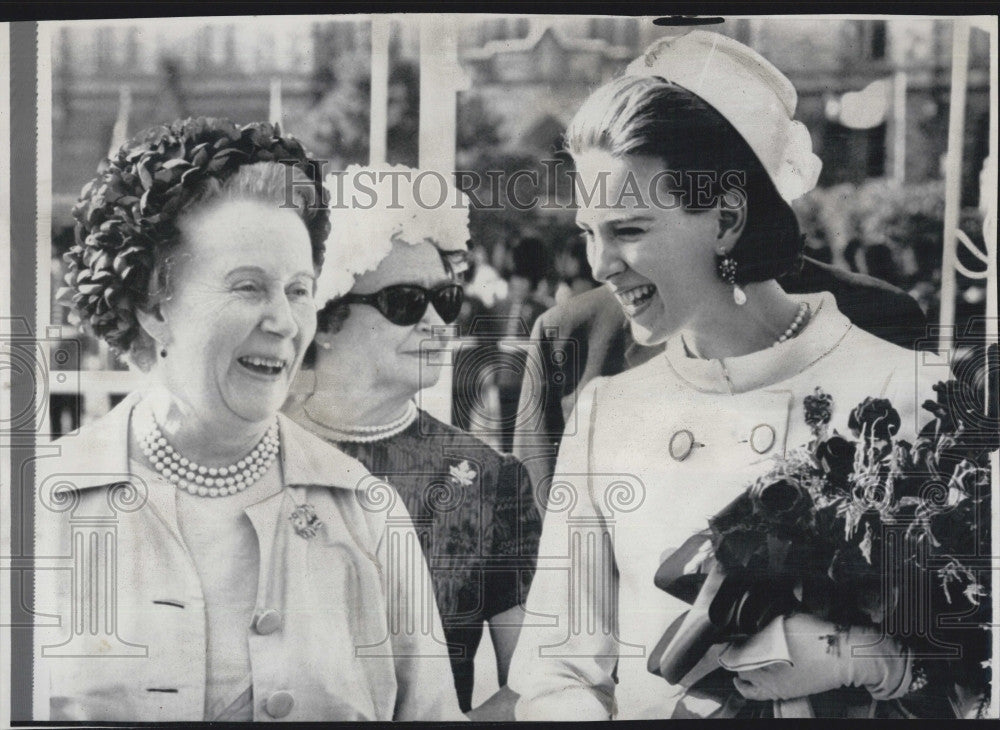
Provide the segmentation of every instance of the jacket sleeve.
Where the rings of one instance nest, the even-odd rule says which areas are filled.
[[[543,335],[549,324],[544,312],[534,323],[531,334],[531,340],[536,346],[527,349],[527,359],[520,392],[513,445],[513,452],[524,464],[533,485],[536,501],[540,506],[545,504],[550,477],[556,465],[556,457],[562,432],[565,426],[561,403],[562,389],[555,384],[567,382],[563,365],[552,358],[552,342]],[[532,373],[541,374],[540,378],[532,377]]]
[[[407,517],[396,515],[392,519],[392,535],[384,530],[378,545],[377,559],[384,570],[389,628],[397,685],[394,721],[462,721],[467,719],[460,709],[441,621],[427,564],[416,532]]]
[[[580,432],[563,440],[545,516],[539,550],[538,566],[526,605],[527,615],[513,659],[508,684],[520,696],[515,713],[517,720],[609,720],[613,714],[614,692],[613,674],[618,654],[609,627],[614,625],[618,596],[617,575],[612,566],[596,557],[603,552],[581,549],[587,543],[601,545],[610,552],[609,534],[588,477],[591,468],[589,450],[592,411],[598,379],[586,386],[577,405]]]

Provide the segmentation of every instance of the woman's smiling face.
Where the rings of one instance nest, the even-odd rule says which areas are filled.
[[[615,294],[629,320],[634,338],[641,344],[650,345],[661,342],[690,323],[706,300],[725,293],[724,286],[715,274],[715,247],[719,242],[719,217],[716,211],[691,212],[668,205],[673,195],[660,187],[655,195],[650,194],[650,184],[663,184],[665,165],[657,158],[639,155],[616,157],[600,149],[588,149],[573,157],[580,183],[587,190],[604,187],[606,195],[596,194],[578,208],[576,220],[586,239],[588,259],[596,279],[606,284]]]
[[[196,211],[180,221],[182,239],[172,271],[170,297],[160,305],[168,355],[158,361],[162,379],[172,394],[205,421],[230,422],[234,419],[256,423],[273,417],[281,406],[307,346],[315,333],[314,274],[310,237],[301,218],[293,210],[282,210],[274,204],[251,200],[227,200]]]

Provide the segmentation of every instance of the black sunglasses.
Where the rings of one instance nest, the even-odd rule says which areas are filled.
[[[464,289],[460,284],[447,283],[433,289],[411,284],[402,284],[392,285],[370,294],[349,293],[343,298],[344,302],[367,304],[376,308],[388,320],[394,324],[402,326],[409,326],[418,323],[424,317],[428,305],[432,304],[443,321],[447,324],[454,322],[459,315],[464,298]]]

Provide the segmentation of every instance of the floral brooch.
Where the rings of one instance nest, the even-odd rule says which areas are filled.
[[[312,505],[306,503],[296,507],[289,517],[295,531],[299,536],[306,539],[310,539],[315,536],[318,530],[323,524],[322,520],[318,517]]]

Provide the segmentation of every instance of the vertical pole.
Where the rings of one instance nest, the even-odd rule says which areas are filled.
[[[131,110],[131,90],[129,84],[122,84],[119,90],[119,108],[117,117],[113,128],[107,156],[110,158],[115,155],[121,145],[128,141],[128,132]]]
[[[964,125],[968,65],[969,21],[964,18],[956,18],[953,22],[952,60],[948,139],[945,179],[945,205],[943,229],[943,245],[941,283],[939,354],[947,357],[953,343],[955,318],[956,276],[955,264],[957,259],[956,232],[959,223]]]
[[[51,109],[53,77],[51,63],[53,26],[44,23],[38,25],[38,55],[36,85],[38,102],[36,108],[37,149],[36,153],[37,163],[36,196],[37,203],[36,236],[37,263],[36,276],[36,318],[34,334],[37,339],[39,356],[41,360],[36,394],[39,417],[40,434],[46,442],[50,440],[51,428],[50,404],[51,394],[48,378],[51,353],[52,293],[51,283],[52,269],[52,164],[53,130]]]
[[[11,206],[9,186],[0,191],[0,281],[4,281],[6,294],[0,293],[0,344],[12,340],[12,297]],[[11,173],[10,84],[10,71],[13,60],[10,53],[10,26],[4,22],[0,27],[0,57],[10,60],[0,68],[0,108],[4,113],[0,114],[0,169],[6,172],[8,180],[14,179]],[[19,553],[12,539],[11,522],[12,500],[5,485],[13,483],[11,449],[3,448],[0,452],[0,496],[3,506],[0,510],[0,542],[11,556]],[[12,606],[13,600],[10,589],[14,573],[0,581],[0,601],[4,607],[0,611],[0,645],[9,647],[14,655],[10,627],[14,620],[13,610],[8,614],[8,606]],[[0,424],[11,424],[13,384],[9,367],[0,366]],[[8,681],[0,681],[0,706],[10,708],[12,683]],[[9,708],[3,719],[10,723],[12,713]],[[7,665],[15,672],[18,665],[16,660]],[[6,354],[0,349],[0,362],[4,362]]]
[[[906,112],[907,90],[907,76],[905,71],[896,71],[893,77],[893,112],[892,116],[893,122],[893,178],[896,183],[902,185],[905,181],[906,147],[906,139],[907,121]]]
[[[374,15],[371,20],[371,98],[369,138],[369,164],[374,165],[385,163],[387,159],[388,103],[389,55],[389,42],[391,30],[390,19],[385,15]]]
[[[452,18],[443,19],[439,16],[425,15],[420,19],[420,78],[419,163],[420,169],[431,169],[450,174],[454,171],[456,152],[457,77],[460,73],[457,58],[456,24]]]
[[[282,91],[280,76],[271,79],[270,85],[269,106],[269,121],[282,127],[284,133],[283,124]]]
[[[454,17],[426,15],[420,18],[420,64],[419,83],[420,87],[419,138],[419,167],[423,170],[432,170],[451,176],[456,166],[457,113],[457,94],[463,79],[457,56],[457,26]],[[421,406],[435,417],[447,423],[451,423],[453,367],[443,367],[437,384],[423,390],[419,396]],[[454,362],[455,347],[452,347],[450,362]],[[453,205],[455,201],[446,201],[445,205]]]
[[[983,231],[987,257],[986,298],[986,344],[998,342],[998,324],[996,316],[998,309],[997,280],[998,274],[997,263],[997,231],[998,117],[997,113],[998,93],[997,25],[994,17],[993,26],[989,31],[991,50],[990,58],[989,125],[988,153],[980,179],[980,209],[983,214]],[[992,394],[988,394],[987,405]]]

